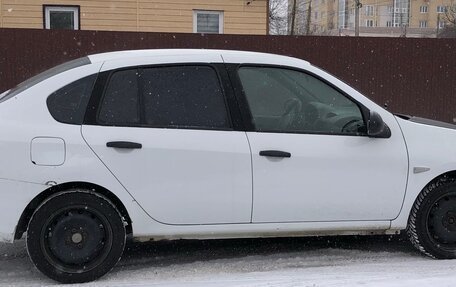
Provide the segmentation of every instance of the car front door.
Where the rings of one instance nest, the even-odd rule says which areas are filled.
[[[245,132],[233,130],[225,99],[225,93],[216,69],[213,65],[190,65],[175,65],[140,67],[104,72],[99,78],[106,78],[106,88],[95,88],[102,92],[99,100],[91,110],[82,129],[83,136],[92,149],[117,179],[152,218],[160,222],[170,224],[200,224],[241,223],[250,222],[251,216],[252,194],[251,155]]]
[[[269,66],[241,66],[233,70],[232,77],[242,89],[241,102],[250,109],[246,113],[252,130],[247,133],[252,152],[254,189],[253,222],[326,222],[330,221],[387,220],[394,219],[400,212],[406,185],[408,162],[405,144],[399,127],[391,114],[385,121],[392,131],[391,138],[371,138],[367,136],[365,113],[366,109],[335,86],[305,71],[289,68]]]

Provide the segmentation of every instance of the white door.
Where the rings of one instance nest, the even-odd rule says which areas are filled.
[[[408,165],[408,161],[404,142],[399,128],[392,116],[386,120],[393,135],[389,138],[369,138],[366,134],[366,126],[361,107],[337,89],[309,74],[299,71],[275,67],[241,67],[238,72],[250,110],[255,131],[247,133],[252,152],[254,189],[253,222],[343,221],[364,220],[386,220],[395,218],[399,213],[405,192]]]
[[[156,67],[124,70],[114,72],[111,76],[97,112],[97,124],[83,126],[83,135],[90,146],[112,173],[151,217],[160,222],[170,224],[195,224],[238,223],[251,222],[252,189],[251,158],[248,142],[245,133],[232,131],[224,98],[215,70],[209,66],[187,66]]]

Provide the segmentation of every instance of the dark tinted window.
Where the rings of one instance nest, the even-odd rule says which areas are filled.
[[[218,78],[214,70],[208,67],[181,66],[183,67],[168,67],[144,69],[142,75],[143,90],[145,111],[145,120],[147,125],[158,127],[194,127],[217,128],[225,128],[229,126],[224,98],[219,83]]]
[[[82,124],[87,106],[97,75],[95,74],[76,81],[66,86],[51,94],[47,99],[47,105],[50,112],[54,119],[62,123],[75,124]]]
[[[123,71],[115,72],[110,79],[109,83],[104,96],[98,118],[102,123],[120,125],[124,124],[128,125],[139,124],[140,120],[139,108],[138,85],[138,74],[137,70],[127,70]]]
[[[229,122],[223,94],[219,82],[216,72],[212,68],[203,66],[179,66],[174,67],[160,67],[139,69],[116,72],[111,78],[102,103],[98,118],[101,123],[119,125],[135,125],[164,128],[200,128],[219,129],[229,128]]]

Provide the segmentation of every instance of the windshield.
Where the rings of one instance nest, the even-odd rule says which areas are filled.
[[[0,95],[0,103],[5,101],[13,97],[27,89],[53,76],[66,71],[82,66],[87,65],[91,63],[88,57],[84,57],[82,58],[76,59],[62,64],[45,71],[21,83],[12,89]]]

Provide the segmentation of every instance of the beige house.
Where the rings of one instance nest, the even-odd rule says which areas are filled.
[[[67,0],[0,0],[0,28],[20,28],[93,30],[167,32],[243,34],[267,34],[268,28],[268,0],[127,0],[81,0],[77,1]]]

